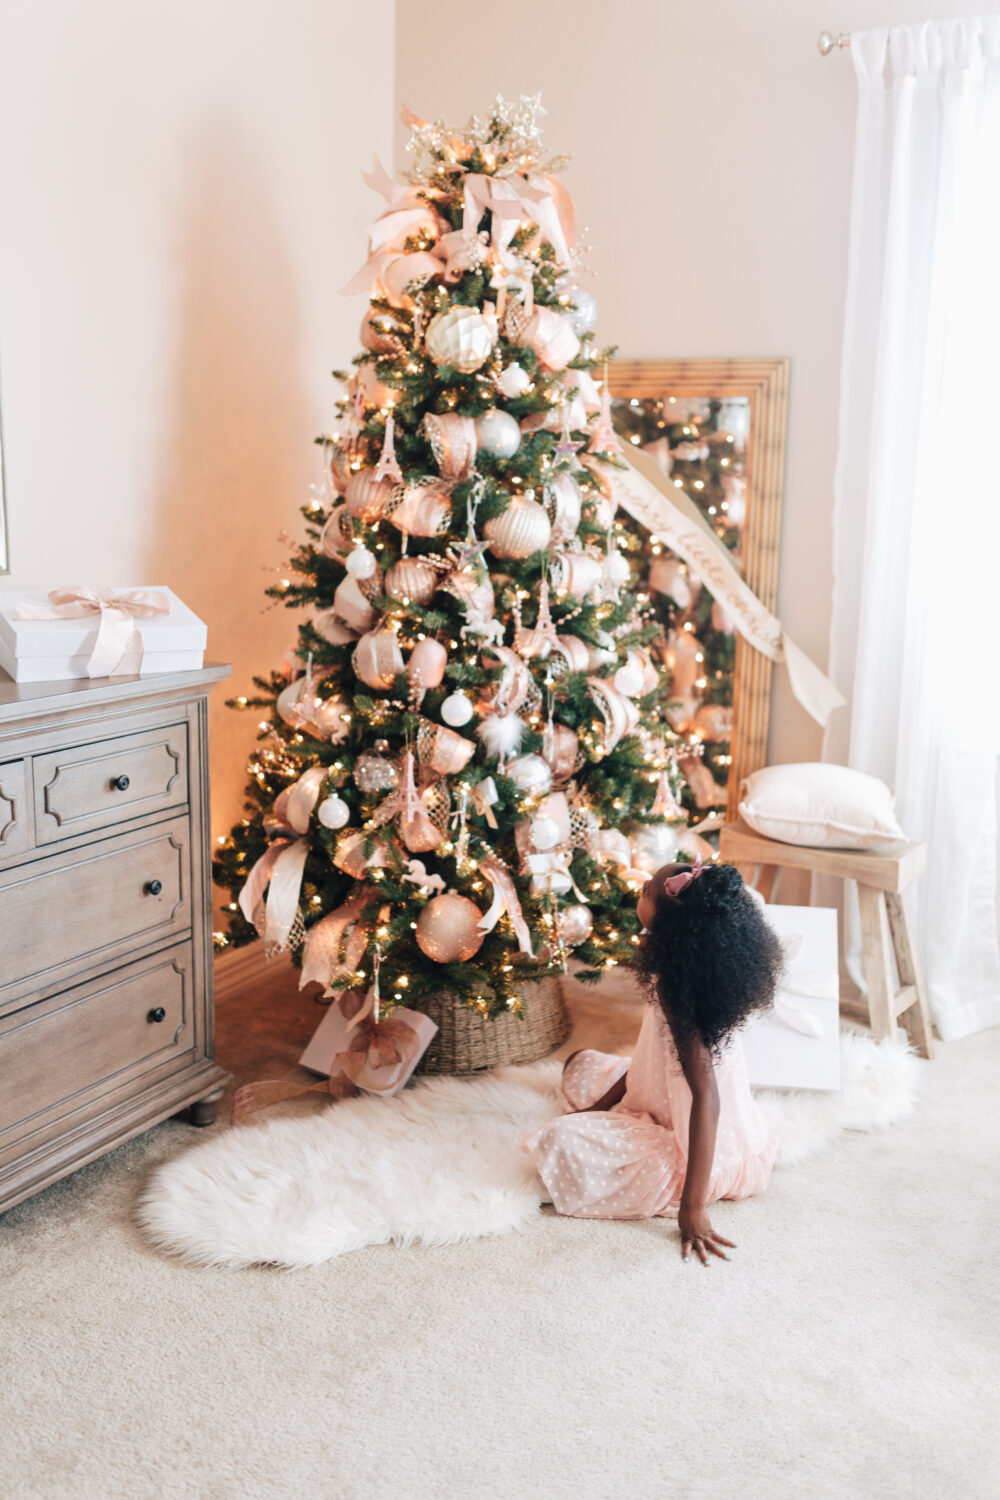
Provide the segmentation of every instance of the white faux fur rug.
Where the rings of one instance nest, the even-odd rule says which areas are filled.
[[[236,1268],[265,1263],[294,1269],[316,1265],[350,1250],[377,1243],[436,1245],[505,1233],[528,1224],[545,1200],[542,1186],[519,1142],[561,1111],[557,1090],[562,1064],[548,1060],[471,1079],[424,1078],[392,1100],[363,1097],[333,1103],[318,1115],[237,1127],[206,1140],[155,1170],[139,1201],[136,1217],[152,1244],[191,1263]],[[922,1063],[906,1049],[845,1027],[841,1037],[842,1090],[836,1094],[760,1092],[756,1096],[780,1141],[778,1166],[799,1162],[822,1151],[844,1130],[868,1131],[895,1123],[913,1112]]]

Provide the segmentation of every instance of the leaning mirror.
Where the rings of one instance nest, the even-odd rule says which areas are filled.
[[[615,361],[610,368],[613,422],[622,439],[646,452],[697,505],[738,564],[746,581],[768,610],[776,609],[789,361],[777,359]],[[649,584],[667,635],[666,661],[673,671],[676,694],[670,713],[672,727],[703,746],[702,756],[685,764],[690,811],[706,832],[735,814],[742,779],[766,763],[772,663],[736,633],[724,608],[715,602],[690,568],[673,556],[657,536],[649,537]]]

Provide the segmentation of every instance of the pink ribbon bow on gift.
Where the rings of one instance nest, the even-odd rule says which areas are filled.
[[[143,653],[142,639],[135,620],[169,614],[169,597],[161,591],[146,589],[116,591],[109,589],[93,590],[81,585],[66,585],[51,591],[48,596],[50,604],[21,603],[12,618],[22,620],[48,620],[80,618],[99,613],[100,621],[97,637],[88,663],[87,674],[89,678],[119,675],[140,670]],[[126,656],[134,658],[126,664]]]
[[[675,897],[685,890],[688,886],[702,874],[707,867],[703,864],[699,856],[692,868],[665,879],[663,889],[668,896]]]

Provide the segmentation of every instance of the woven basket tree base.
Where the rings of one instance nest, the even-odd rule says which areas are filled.
[[[439,999],[421,999],[421,1008],[439,1028],[417,1069],[425,1073],[466,1074],[508,1065],[535,1061],[554,1051],[568,1036],[571,1022],[563,1000],[560,980],[553,978],[525,986],[522,992],[523,1016],[508,1014],[491,1021],[463,1002],[444,996]]]

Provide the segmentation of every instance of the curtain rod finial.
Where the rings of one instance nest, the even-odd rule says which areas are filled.
[[[818,38],[817,45],[821,55],[826,56],[836,49],[850,46],[850,39],[849,35],[842,33],[835,35],[828,30],[822,30]]]

